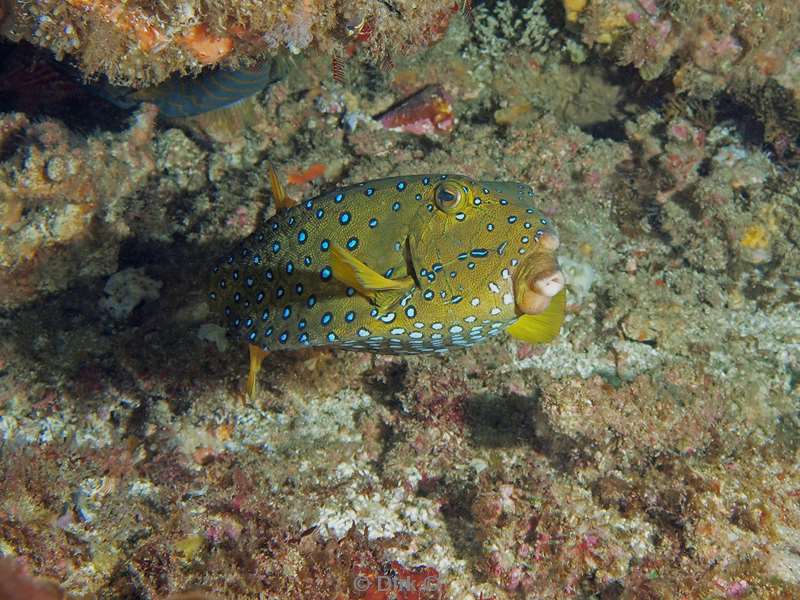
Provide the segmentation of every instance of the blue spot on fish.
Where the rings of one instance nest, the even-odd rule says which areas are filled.
[[[330,267],[331,266],[326,266],[322,268],[320,272],[320,276],[323,281],[328,281],[331,279],[332,275],[332,271]]]
[[[339,222],[343,225],[345,225],[349,223],[351,219],[351,215],[350,213],[345,211],[340,214],[339,218]]]

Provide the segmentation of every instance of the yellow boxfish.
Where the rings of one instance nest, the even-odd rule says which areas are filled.
[[[261,361],[267,352],[321,346],[389,354],[435,353],[470,346],[504,331],[527,342],[548,342],[558,335],[565,314],[565,280],[554,255],[560,243],[551,222],[533,206],[534,192],[529,186],[510,182],[476,181],[460,175],[432,174],[386,178],[341,188],[281,210],[213,268],[210,297],[232,329],[239,331],[249,342],[251,360],[247,391],[252,396]],[[270,175],[278,203],[284,195],[273,171]]]

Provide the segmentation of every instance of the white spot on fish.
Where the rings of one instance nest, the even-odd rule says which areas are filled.
[[[513,295],[510,293],[505,293],[503,296],[503,303],[507,305],[509,305],[513,304],[514,300]]]
[[[495,293],[499,293],[500,289],[495,282],[489,282],[488,287],[491,292]]]

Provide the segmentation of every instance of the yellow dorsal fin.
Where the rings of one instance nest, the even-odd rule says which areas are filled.
[[[331,249],[331,264],[333,275],[340,282],[355,289],[374,304],[380,306],[388,306],[414,286],[414,280],[410,277],[395,280],[389,279],[380,274],[345,250],[335,245]]]
[[[542,313],[534,315],[522,315],[517,322],[505,329],[513,337],[529,343],[548,343],[558,336],[564,319],[566,302],[566,289],[562,289],[559,293],[554,296],[548,306]]]
[[[287,196],[275,169],[271,163],[268,163],[268,175],[270,182],[272,193],[275,203],[276,211],[293,206],[294,202]]]

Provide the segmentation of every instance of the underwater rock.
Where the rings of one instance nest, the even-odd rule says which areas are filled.
[[[209,65],[245,66],[264,56],[288,52],[294,54],[313,48],[329,55],[352,53],[353,45],[377,63],[398,54],[409,54],[435,43],[446,32],[449,20],[461,8],[450,0],[437,0],[421,3],[410,0],[394,0],[390,3],[367,3],[351,0],[333,4],[322,0],[306,0],[288,3],[277,0],[240,0],[210,3],[199,0],[168,0],[157,3],[132,3],[115,0],[48,0],[32,3],[21,0],[9,0],[3,5],[10,13],[0,33],[14,41],[25,40],[51,50],[60,59],[68,56],[74,59],[86,76],[105,75],[112,83],[140,87],[159,83],[175,72],[197,72]],[[369,23],[369,34],[352,35],[353,22]]]

